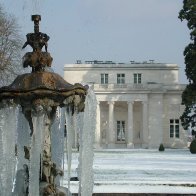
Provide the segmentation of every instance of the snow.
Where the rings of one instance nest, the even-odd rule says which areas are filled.
[[[96,193],[175,193],[173,194],[181,193],[185,193],[192,194],[196,193],[196,169],[195,165],[196,161],[196,155],[190,153],[188,149],[167,149],[163,152],[159,152],[159,151],[155,149],[151,150],[143,149],[132,149],[126,150],[102,150],[94,152],[94,187],[93,192]],[[76,169],[78,162],[78,152],[73,153],[72,170],[71,177],[77,176]],[[77,193],[78,187],[78,182],[71,182],[71,193]],[[64,182],[64,186],[67,186],[65,180]]]

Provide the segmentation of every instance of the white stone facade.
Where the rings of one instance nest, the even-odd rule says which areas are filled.
[[[181,103],[181,95],[185,85],[179,84],[178,76],[179,68],[177,64],[147,63],[134,63],[124,64],[120,63],[91,61],[84,64],[80,62],[76,64],[66,64],[64,67],[64,79],[70,83],[80,83],[93,85],[94,91],[96,95],[98,103],[97,106],[97,115],[95,143],[95,147],[110,148],[158,148],[161,143],[163,143],[165,147],[174,148],[178,148],[187,147],[187,133],[182,127],[179,118],[185,108]]]

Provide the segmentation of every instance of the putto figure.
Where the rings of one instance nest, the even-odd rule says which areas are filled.
[[[39,71],[44,71],[45,67],[50,67],[52,63],[52,58],[48,52],[47,50],[48,46],[48,43],[47,43],[50,38],[47,34],[40,32],[39,31],[39,21],[41,21],[41,16],[39,15],[32,15],[32,21],[34,21],[34,33],[28,33],[26,36],[27,40],[23,46],[23,49],[28,45],[32,46],[33,52],[28,52],[24,55],[23,60],[23,67],[28,67],[28,66],[32,67],[32,72]],[[45,52],[42,51],[43,46],[45,46]]]
[[[48,35],[40,32],[38,33],[30,33],[26,35],[27,39],[27,40],[23,46],[22,48],[24,49],[27,45],[30,45],[33,49],[33,51],[41,51],[43,46],[45,46],[45,50],[47,53],[47,49],[48,45],[47,43],[50,38]]]

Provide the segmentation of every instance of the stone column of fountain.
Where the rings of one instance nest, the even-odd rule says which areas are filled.
[[[55,73],[47,71],[47,68],[51,66],[52,62],[52,58],[47,50],[49,35],[39,32],[39,21],[41,21],[41,15],[32,15],[32,20],[34,23],[34,33],[30,33],[26,35],[27,39],[23,47],[24,48],[28,45],[32,46],[33,51],[25,54],[23,58],[23,67],[31,66],[33,72],[20,75],[18,76],[11,85],[0,88],[0,102],[11,101],[13,104],[18,105],[22,108],[22,112],[28,121],[30,129],[30,135],[31,141],[29,146],[24,146],[25,152],[25,158],[29,160],[29,165],[27,169],[25,165],[25,170],[28,174],[29,185],[23,195],[37,196],[39,195],[65,195],[65,193],[58,191],[58,187],[55,184],[55,177],[58,175],[63,175],[61,168],[57,168],[55,163],[52,161],[51,148],[51,127],[56,113],[57,107],[63,107],[68,108],[71,113],[83,111],[84,107],[84,103],[87,91],[87,88],[79,84],[72,85],[65,81],[62,77]],[[41,51],[43,47],[45,47],[45,51]]]

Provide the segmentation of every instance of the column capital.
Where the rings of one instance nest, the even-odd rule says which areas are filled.
[[[110,104],[114,105],[115,101],[108,101],[108,104]]]
[[[134,101],[130,101],[132,100],[128,101],[127,102],[128,106],[130,104],[134,104]]]

